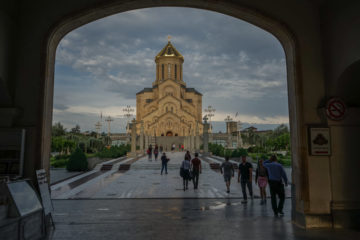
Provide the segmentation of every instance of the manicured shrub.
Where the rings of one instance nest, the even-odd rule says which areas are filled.
[[[130,145],[121,145],[119,146],[112,146],[108,149],[109,148],[105,148],[101,151],[97,153],[96,154],[97,157],[102,158],[117,158],[126,155],[126,153],[130,151]]]
[[[79,148],[77,148],[70,156],[69,160],[66,166],[67,170],[70,171],[84,171],[88,169],[88,163],[87,158],[83,151]]]

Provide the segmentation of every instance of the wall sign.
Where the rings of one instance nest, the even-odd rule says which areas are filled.
[[[331,155],[331,149],[330,132],[329,128],[310,128],[310,154],[316,156],[327,156]]]
[[[326,114],[328,118],[333,120],[338,121],[344,119],[346,112],[347,107],[346,106],[345,102],[340,98],[332,98],[327,102],[326,107]]]

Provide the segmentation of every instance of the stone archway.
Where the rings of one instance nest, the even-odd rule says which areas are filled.
[[[173,136],[173,132],[171,131],[167,131],[166,136]]]
[[[309,195],[307,176],[307,165],[302,162],[307,158],[306,147],[306,129],[304,125],[302,105],[301,82],[299,60],[297,50],[297,44],[294,35],[284,23],[279,21],[251,8],[228,2],[223,2],[200,0],[187,1],[179,0],[166,0],[154,1],[140,0],[138,1],[118,1],[99,3],[79,11],[70,12],[61,19],[56,22],[49,31],[44,46],[44,57],[42,61],[44,69],[44,81],[43,90],[44,94],[42,110],[41,153],[41,167],[49,170],[49,159],[52,117],[54,78],[54,69],[56,48],[61,39],[69,32],[85,24],[110,15],[136,9],[152,7],[170,6],[177,7],[190,7],[210,10],[237,18],[246,21],[272,33],[280,42],[284,49],[286,57],[289,109],[292,109],[289,113],[291,136],[293,166],[293,192],[294,196],[293,209],[297,209],[303,213],[304,211],[304,202],[308,201]]]

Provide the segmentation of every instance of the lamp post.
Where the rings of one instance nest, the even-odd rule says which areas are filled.
[[[210,131],[212,131],[212,127],[210,126],[212,126],[211,121],[211,119],[215,114],[216,109],[214,108],[210,105],[209,105],[207,109],[204,109],[204,111],[208,114],[206,114],[209,120],[210,127]]]
[[[132,115],[133,115],[132,112],[134,112],[134,109],[130,107],[132,106],[128,105],[127,104],[126,108],[123,109],[124,115],[127,119],[127,131],[129,131],[128,127],[129,125],[129,120]]]

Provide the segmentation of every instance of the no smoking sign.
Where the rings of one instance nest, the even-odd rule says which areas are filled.
[[[338,121],[344,119],[346,112],[346,108],[347,108],[345,103],[342,99],[338,98],[332,98],[327,102],[326,109],[326,113],[327,117],[333,120]]]

